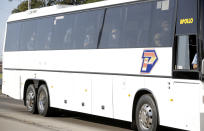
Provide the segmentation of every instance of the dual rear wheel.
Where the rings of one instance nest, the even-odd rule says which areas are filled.
[[[39,89],[37,90],[34,85],[35,84],[30,84],[27,89],[26,94],[26,98],[25,98],[27,110],[32,113],[34,114],[38,112],[40,115],[44,116],[48,116],[50,111],[49,104],[49,95],[47,90],[47,86],[44,84],[40,85]]]

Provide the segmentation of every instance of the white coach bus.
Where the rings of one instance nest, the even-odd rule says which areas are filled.
[[[29,112],[47,116],[53,108],[57,108],[132,122],[134,129],[140,131],[156,131],[159,125],[194,131],[204,131],[204,63],[203,28],[204,5],[203,0],[145,0],[141,1],[131,0],[112,0],[83,5],[64,7],[57,6],[31,10],[21,13],[11,15],[8,20],[3,55],[3,93],[8,95],[14,98],[23,100]]]

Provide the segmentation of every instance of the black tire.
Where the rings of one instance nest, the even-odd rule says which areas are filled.
[[[33,114],[37,113],[36,100],[37,99],[36,96],[37,98],[36,94],[36,90],[34,86],[34,84],[30,84],[30,86],[29,84],[26,92],[25,104],[26,102],[27,111]]]
[[[47,86],[45,84],[41,84],[43,85],[40,85],[38,92],[37,99],[37,103],[38,113],[43,116],[49,116],[50,111],[49,102],[49,97],[47,89]]]
[[[139,131],[157,131],[158,123],[158,115],[157,108],[152,95],[150,94],[146,94],[142,96],[141,96],[136,106],[135,120],[137,129]]]

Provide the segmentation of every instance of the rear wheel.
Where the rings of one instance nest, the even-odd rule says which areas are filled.
[[[26,93],[26,101],[25,99],[26,103],[27,111],[33,113],[33,114],[37,112],[36,103],[36,91],[34,85],[35,84],[32,84],[28,85],[28,87]]]
[[[141,97],[138,102],[136,108],[135,118],[136,122],[137,130],[140,131],[155,131],[157,130],[158,122],[158,115],[156,105],[153,99],[153,96],[149,94],[146,94],[142,96]]]
[[[37,98],[37,106],[39,114],[43,116],[48,116],[50,111],[49,104],[49,98],[47,88],[48,87],[44,84],[42,84],[39,88]]]

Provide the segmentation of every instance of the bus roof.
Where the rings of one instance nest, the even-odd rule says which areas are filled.
[[[104,1],[87,4],[79,5],[56,5],[48,7],[34,9],[28,10],[24,12],[17,13],[10,15],[7,21],[8,22],[16,21],[21,20],[32,18],[44,16],[47,16],[57,14],[69,12],[78,11],[82,10],[98,8],[108,6],[120,4],[129,2],[140,1],[146,1],[144,0],[104,0]]]

